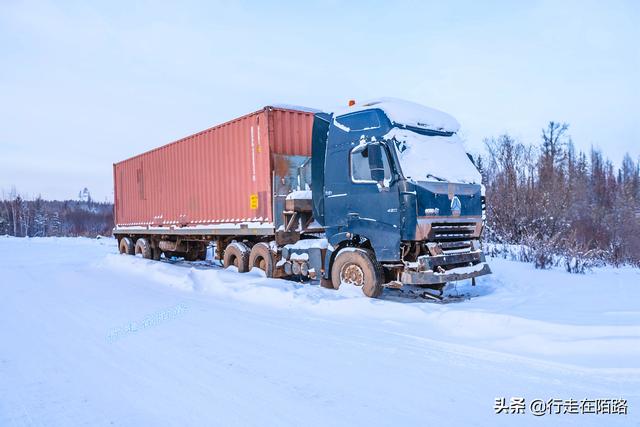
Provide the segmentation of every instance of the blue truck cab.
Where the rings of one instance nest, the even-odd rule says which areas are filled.
[[[378,297],[385,286],[398,288],[408,284],[434,287],[440,290],[448,282],[471,278],[490,273],[480,246],[483,218],[484,200],[480,174],[465,151],[457,134],[458,124],[452,117],[442,112],[405,101],[383,98],[331,114],[316,113],[313,125],[311,167],[312,213],[316,223],[322,226],[327,243],[322,259],[322,265],[313,267],[315,271],[321,271],[324,285],[336,288],[345,282],[362,286],[365,295]]]

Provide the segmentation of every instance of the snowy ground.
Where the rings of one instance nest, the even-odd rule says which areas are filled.
[[[464,283],[448,290],[455,303],[439,304],[401,297],[388,289],[381,300],[369,300],[353,289],[333,291],[314,286],[264,278],[257,272],[244,274],[185,263],[155,262],[118,255],[113,240],[0,238],[0,426],[115,425],[467,425],[640,425],[640,269],[600,269],[586,275],[569,275],[559,270],[539,271],[527,264],[495,259],[490,261],[495,274],[479,280],[476,289]],[[528,406],[525,415],[494,414],[495,397],[535,399],[628,399],[628,415],[532,415]]]

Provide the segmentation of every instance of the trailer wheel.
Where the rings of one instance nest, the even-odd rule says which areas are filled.
[[[224,256],[223,261],[224,267],[227,268],[234,264],[238,270],[238,272],[243,273],[249,271],[249,256],[250,252],[246,245],[240,242],[233,242],[227,246],[224,252]]]
[[[128,237],[123,237],[120,241],[119,246],[119,250],[121,254],[134,255],[135,253],[135,246],[132,239]]]
[[[150,245],[150,244],[146,238],[140,238],[136,240],[135,249],[135,255],[141,254],[143,258],[147,259],[151,259],[152,257],[152,249]]]
[[[250,252],[249,261],[249,270],[256,267],[264,271],[267,277],[274,277],[274,259],[272,251],[267,243],[262,242],[253,246]]]
[[[382,268],[371,251],[357,248],[344,248],[338,252],[333,265],[331,275],[333,284],[336,289],[343,283],[349,283],[361,287],[364,294],[369,297],[376,298],[380,296],[383,290],[383,278],[384,276]]]

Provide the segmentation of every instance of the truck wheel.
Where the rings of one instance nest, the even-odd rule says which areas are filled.
[[[156,261],[159,261],[161,258],[162,252],[159,248],[155,247],[157,248],[152,248],[152,259]]]
[[[135,247],[135,255],[141,254],[143,258],[147,259],[151,259],[152,257],[152,249],[147,239],[143,238],[139,238],[136,242]]]
[[[123,237],[120,241],[119,246],[119,250],[121,254],[134,255],[135,251],[135,246],[132,239],[128,237]]]
[[[267,243],[262,242],[253,246],[250,252],[249,261],[249,270],[255,267],[259,268],[265,272],[266,276],[270,278],[274,276],[274,259],[272,251]]]
[[[343,283],[350,283],[357,286],[361,286],[364,294],[369,297],[376,298],[380,296],[383,290],[383,272],[382,268],[371,251],[357,248],[344,248],[338,252],[333,265],[331,275],[333,284],[336,289]]]
[[[248,261],[250,252],[246,245],[240,242],[233,242],[226,247],[224,254],[223,262],[225,269],[233,265],[238,269],[238,272],[243,273],[249,271],[249,261]]]

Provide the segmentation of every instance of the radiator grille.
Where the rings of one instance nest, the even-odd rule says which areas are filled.
[[[449,223],[441,222],[432,224],[429,240],[439,243],[440,247],[445,254],[468,252],[472,249],[472,242],[476,227],[476,222]]]

